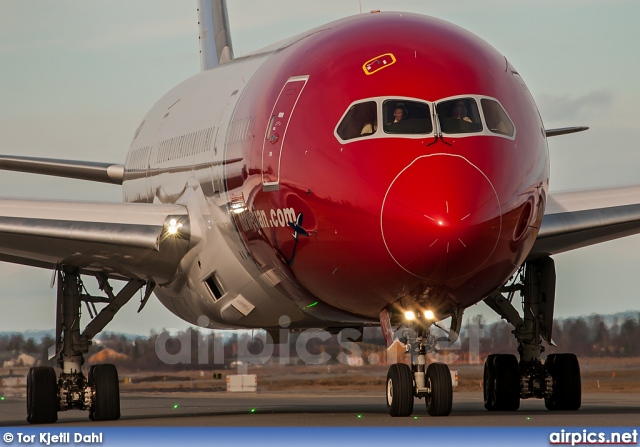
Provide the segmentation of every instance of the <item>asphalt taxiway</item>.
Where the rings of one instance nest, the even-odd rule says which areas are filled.
[[[517,412],[488,412],[483,408],[482,395],[476,392],[459,392],[454,394],[453,412],[447,417],[430,417],[426,412],[424,400],[415,400],[413,416],[406,418],[393,418],[388,415],[383,394],[370,392],[364,393],[353,393],[320,391],[316,393],[295,394],[289,393],[262,393],[242,394],[221,392],[207,393],[183,393],[122,395],[121,402],[122,417],[119,421],[98,423],[89,421],[87,412],[75,411],[60,413],[57,425],[90,426],[278,426],[525,426],[583,427],[604,426],[638,426],[640,422],[640,394],[608,393],[584,393],[582,408],[575,412],[548,411],[541,400],[524,400]],[[6,398],[0,405],[0,426],[15,426],[26,425],[26,405],[23,398]]]

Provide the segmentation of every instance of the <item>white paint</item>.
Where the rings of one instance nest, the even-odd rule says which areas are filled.
[[[231,306],[240,312],[245,316],[249,315],[256,307],[241,295],[239,293],[233,301],[231,301]]]

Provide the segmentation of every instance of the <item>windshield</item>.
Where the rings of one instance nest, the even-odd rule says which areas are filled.
[[[449,134],[472,133],[482,132],[483,128],[481,119],[476,100],[472,98],[456,98],[456,99],[440,102],[437,106],[437,111],[441,132]]]

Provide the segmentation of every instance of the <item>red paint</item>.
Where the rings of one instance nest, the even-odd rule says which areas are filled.
[[[445,154],[437,154],[419,157],[399,173],[390,186],[383,203],[381,223],[383,238],[389,253],[400,267],[419,278],[432,282],[441,282],[465,277],[480,269],[493,253],[499,241],[502,221],[497,193],[487,176],[463,157]]]
[[[411,14],[382,13],[354,17],[335,22],[322,31],[316,30],[272,56],[250,82],[235,111],[234,120],[252,118],[253,139],[227,147],[226,160],[242,158],[242,185],[229,192],[244,197],[250,210],[264,212],[268,224],[242,230],[248,248],[264,270],[277,268],[286,279],[278,287],[375,319],[385,306],[402,296],[417,297],[446,314],[454,304],[468,308],[505,282],[527,255],[536,234],[530,229],[521,234],[523,209],[531,223],[539,222],[543,210],[539,203],[547,190],[548,156],[540,118],[529,93],[524,90],[501,54],[473,34],[440,20]],[[495,136],[477,136],[434,138],[371,138],[340,144],[333,132],[351,102],[379,96],[418,98],[430,102],[464,94],[494,97],[502,104],[516,127],[515,140]],[[309,76],[289,121],[284,144],[265,140],[274,107],[287,81],[293,76]],[[302,226],[311,236],[299,238],[293,263],[293,228],[282,226],[276,211],[292,208],[304,216]],[[279,190],[263,192],[262,176],[273,181],[276,171],[274,163],[263,163],[263,150],[279,143]],[[368,75],[364,63],[384,54],[393,54],[397,61],[391,66]]]

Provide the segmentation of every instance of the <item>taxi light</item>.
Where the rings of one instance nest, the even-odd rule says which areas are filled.
[[[172,235],[176,235],[179,231],[180,228],[182,228],[183,224],[176,221],[178,220],[175,219],[171,219],[168,226],[167,230],[168,234]]]
[[[247,208],[244,202],[237,202],[231,204],[231,211],[236,214],[238,214],[242,213],[247,210]]]
[[[429,310],[426,310],[424,313],[424,317],[428,320],[433,320],[435,319],[435,315],[433,311]]]
[[[412,311],[405,311],[404,316],[405,314],[405,319],[410,321],[415,319],[415,313]]]

